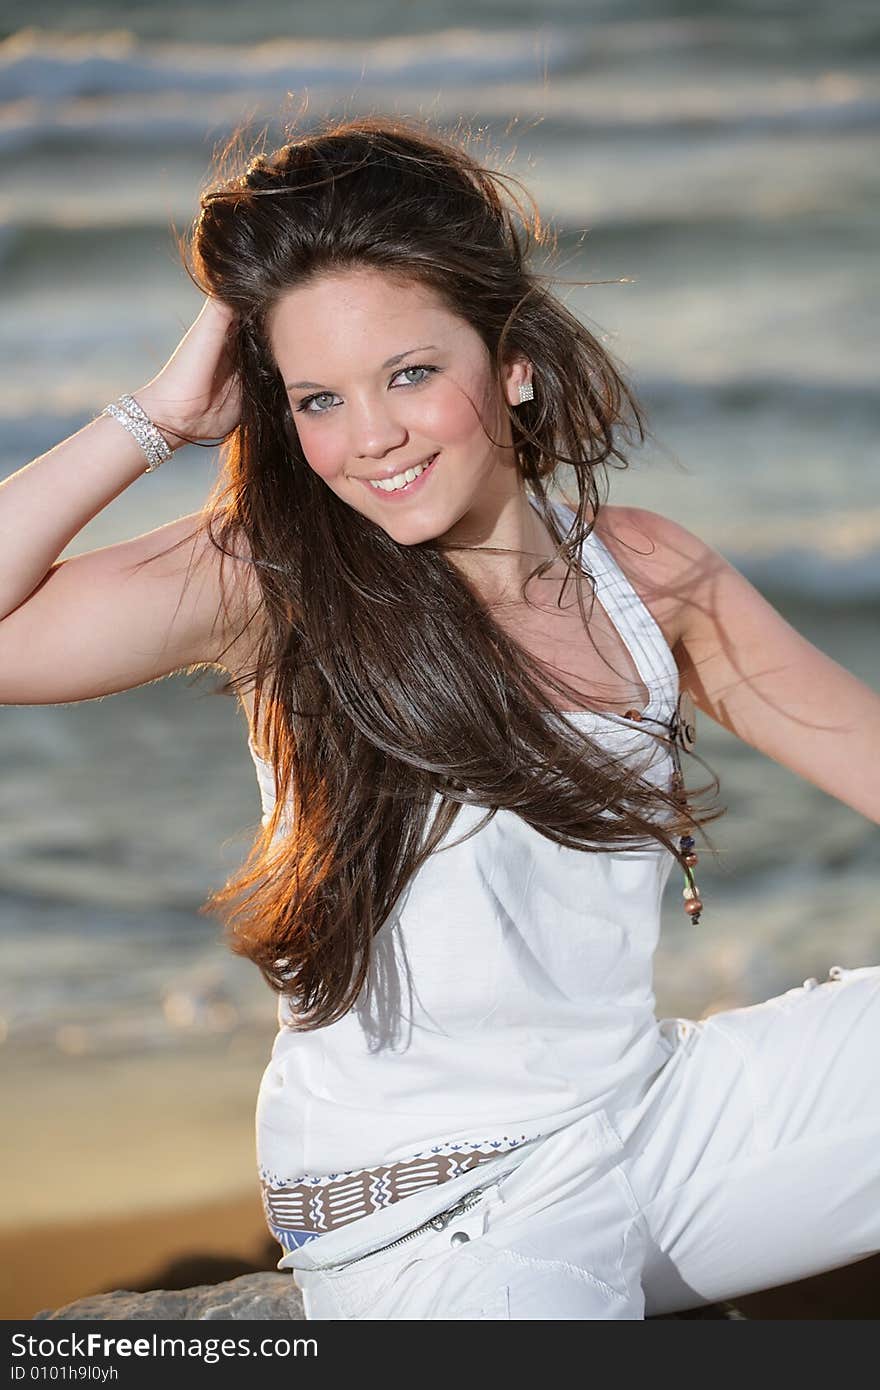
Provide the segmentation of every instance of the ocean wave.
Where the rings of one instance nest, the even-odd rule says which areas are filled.
[[[866,34],[863,48],[843,23],[830,26],[822,42],[803,42],[809,25],[764,20],[756,37],[747,21],[667,18],[612,22],[544,12],[538,28],[473,27],[470,12],[463,10],[461,25],[415,33],[342,38],[271,38],[238,44],[147,40],[123,28],[88,34],[59,34],[33,27],[16,32],[0,45],[0,153],[52,152],[70,143],[203,141],[205,129],[237,126],[246,107],[261,113],[261,124],[288,95],[308,91],[310,118],[336,109],[381,106],[399,99],[412,106],[431,100],[431,115],[443,120],[471,117],[539,123],[544,139],[590,134],[611,140],[622,135],[659,140],[684,133],[817,132],[874,128],[880,121],[877,75],[863,63],[876,33]]]
[[[866,510],[819,517],[785,519],[784,515],[753,518],[725,531],[722,526],[718,543],[723,553],[767,598],[796,602],[813,609],[875,609],[880,598],[880,506]]]
[[[7,276],[10,284],[21,288],[22,278],[32,269],[44,277],[48,266],[62,265],[66,282],[91,267],[105,284],[109,267],[118,265],[129,282],[134,266],[151,262],[158,263],[159,257],[174,250],[172,224],[173,208],[165,220],[135,217],[126,222],[111,206],[104,204],[102,209],[93,209],[96,216],[106,216],[106,221],[96,225],[87,221],[81,226],[62,225],[32,221],[24,224],[7,223],[0,225],[0,285]],[[195,213],[194,205],[187,216],[176,218],[177,230],[182,233]]]
[[[389,35],[365,39],[305,39],[274,37],[251,45],[144,41],[127,29],[81,35],[62,35],[34,28],[19,31],[0,46],[0,91],[7,102],[33,97],[57,100],[135,92],[160,93],[183,90],[191,94],[302,84],[350,86],[369,80],[394,86],[425,83],[441,86],[503,81],[525,76],[539,77],[546,66],[554,68],[571,60],[570,36],[564,29],[544,28],[538,33],[525,29],[494,30],[490,33],[464,27],[423,34]]]
[[[810,419],[832,431],[835,422],[845,422],[848,431],[856,424],[880,426],[880,396],[871,378],[827,381],[786,376],[778,372],[750,375],[739,371],[731,364],[730,374],[697,381],[640,372],[637,382],[639,394],[652,409],[679,420],[703,420],[733,414],[741,417],[759,412],[801,420]]]
[[[751,135],[815,135],[876,130],[880,122],[880,98],[855,75],[828,73],[812,79],[794,79],[755,90],[750,79],[737,78],[672,90],[646,76],[637,84],[612,86],[606,72],[596,81],[587,71],[570,80],[561,75],[546,85],[510,78],[436,76],[427,90],[424,82],[367,80],[362,73],[345,85],[342,79],[319,81],[306,72],[291,70],[257,81],[249,70],[244,81],[230,81],[221,92],[203,91],[180,73],[155,92],[114,92],[85,96],[24,91],[10,102],[0,119],[0,157],[43,156],[133,145],[140,149],[184,142],[199,150],[208,131],[218,138],[238,125],[245,111],[259,116],[277,145],[285,139],[284,114],[289,114],[288,93],[308,90],[309,116],[305,129],[321,116],[339,113],[341,100],[350,114],[403,107],[441,124],[491,121],[506,126],[510,121],[543,145],[565,139],[642,140],[654,145],[685,135],[740,140]]]

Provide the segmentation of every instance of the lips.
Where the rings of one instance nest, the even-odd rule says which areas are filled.
[[[427,460],[423,469],[419,476],[402,487],[391,489],[380,488],[372,486],[370,480],[365,478],[359,479],[369,489],[372,496],[390,502],[407,499],[424,486],[433,473],[436,462],[439,457],[439,452]],[[396,470],[397,474],[407,470]],[[389,477],[395,477],[394,472]],[[374,481],[382,481],[381,478]],[[419,465],[409,465],[414,467]]]
[[[425,466],[436,457],[436,453],[400,468],[396,468],[389,472],[377,474],[368,477],[362,476],[360,480],[368,482],[383,482],[388,481],[392,478],[413,468],[421,466]]]

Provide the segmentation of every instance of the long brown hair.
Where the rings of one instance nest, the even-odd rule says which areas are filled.
[[[242,392],[241,421],[224,444],[221,473],[200,520],[223,555],[247,555],[259,581],[259,632],[252,669],[227,681],[224,693],[252,687],[256,738],[275,770],[278,799],[242,867],[200,909],[225,920],[230,949],[255,961],[272,988],[289,996],[294,1027],[305,1031],[340,1019],[356,1001],[370,970],[372,941],[413,875],[451,829],[462,803],[487,808],[474,833],[504,807],[553,842],[586,852],[637,850],[658,841],[686,866],[675,837],[718,817],[726,808],[684,814],[672,794],[611,753],[548,702],[545,685],[589,708],[590,696],[567,685],[508,636],[450,559],[442,538],[404,547],[364,515],[343,503],[306,463],[267,334],[267,316],[282,294],[327,271],[367,268],[431,289],[481,336],[497,374],[516,355],[531,361],[540,385],[537,400],[508,412],[518,469],[569,571],[583,569],[580,553],[600,511],[599,481],[608,466],[628,466],[620,441],[645,438],[644,412],[607,352],[551,291],[551,280],[526,264],[531,250],[551,240],[533,203],[528,213],[508,187],[519,182],[474,158],[463,139],[446,137],[412,120],[372,116],[327,125],[249,163],[206,189],[184,255],[195,283],[237,311],[232,350]],[[573,470],[577,515],[565,535],[547,494],[564,467]],[[555,561],[543,560],[530,575],[540,577]]]

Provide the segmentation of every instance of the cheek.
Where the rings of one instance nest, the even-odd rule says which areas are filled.
[[[419,413],[418,426],[425,437],[435,441],[439,444],[452,446],[470,442],[478,435],[482,435],[481,417],[480,413],[484,408],[484,402],[475,394],[473,401],[462,389],[450,384],[443,390],[438,390],[429,401],[425,401]]]
[[[306,427],[298,431],[300,445],[308,465],[323,481],[331,483],[342,474],[344,459],[338,445],[333,443],[330,432],[323,434],[320,429],[311,429]]]

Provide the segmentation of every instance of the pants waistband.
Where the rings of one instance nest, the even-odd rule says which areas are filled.
[[[435,1183],[385,1207],[327,1232],[286,1254],[277,1264],[277,1269],[320,1269],[351,1261],[385,1245],[453,1206],[468,1193],[515,1169],[526,1155],[532,1152],[543,1142],[543,1135],[515,1149],[479,1162],[459,1176],[440,1183]]]
[[[334,1181],[279,1186],[264,1181],[262,1185],[263,1204],[270,1228],[277,1234],[291,1233],[288,1243],[298,1245],[307,1243],[309,1235],[321,1235],[346,1226],[394,1203],[411,1197],[420,1190],[447,1183],[478,1166],[482,1166],[510,1150],[494,1147],[424,1155],[392,1164],[334,1176]]]

